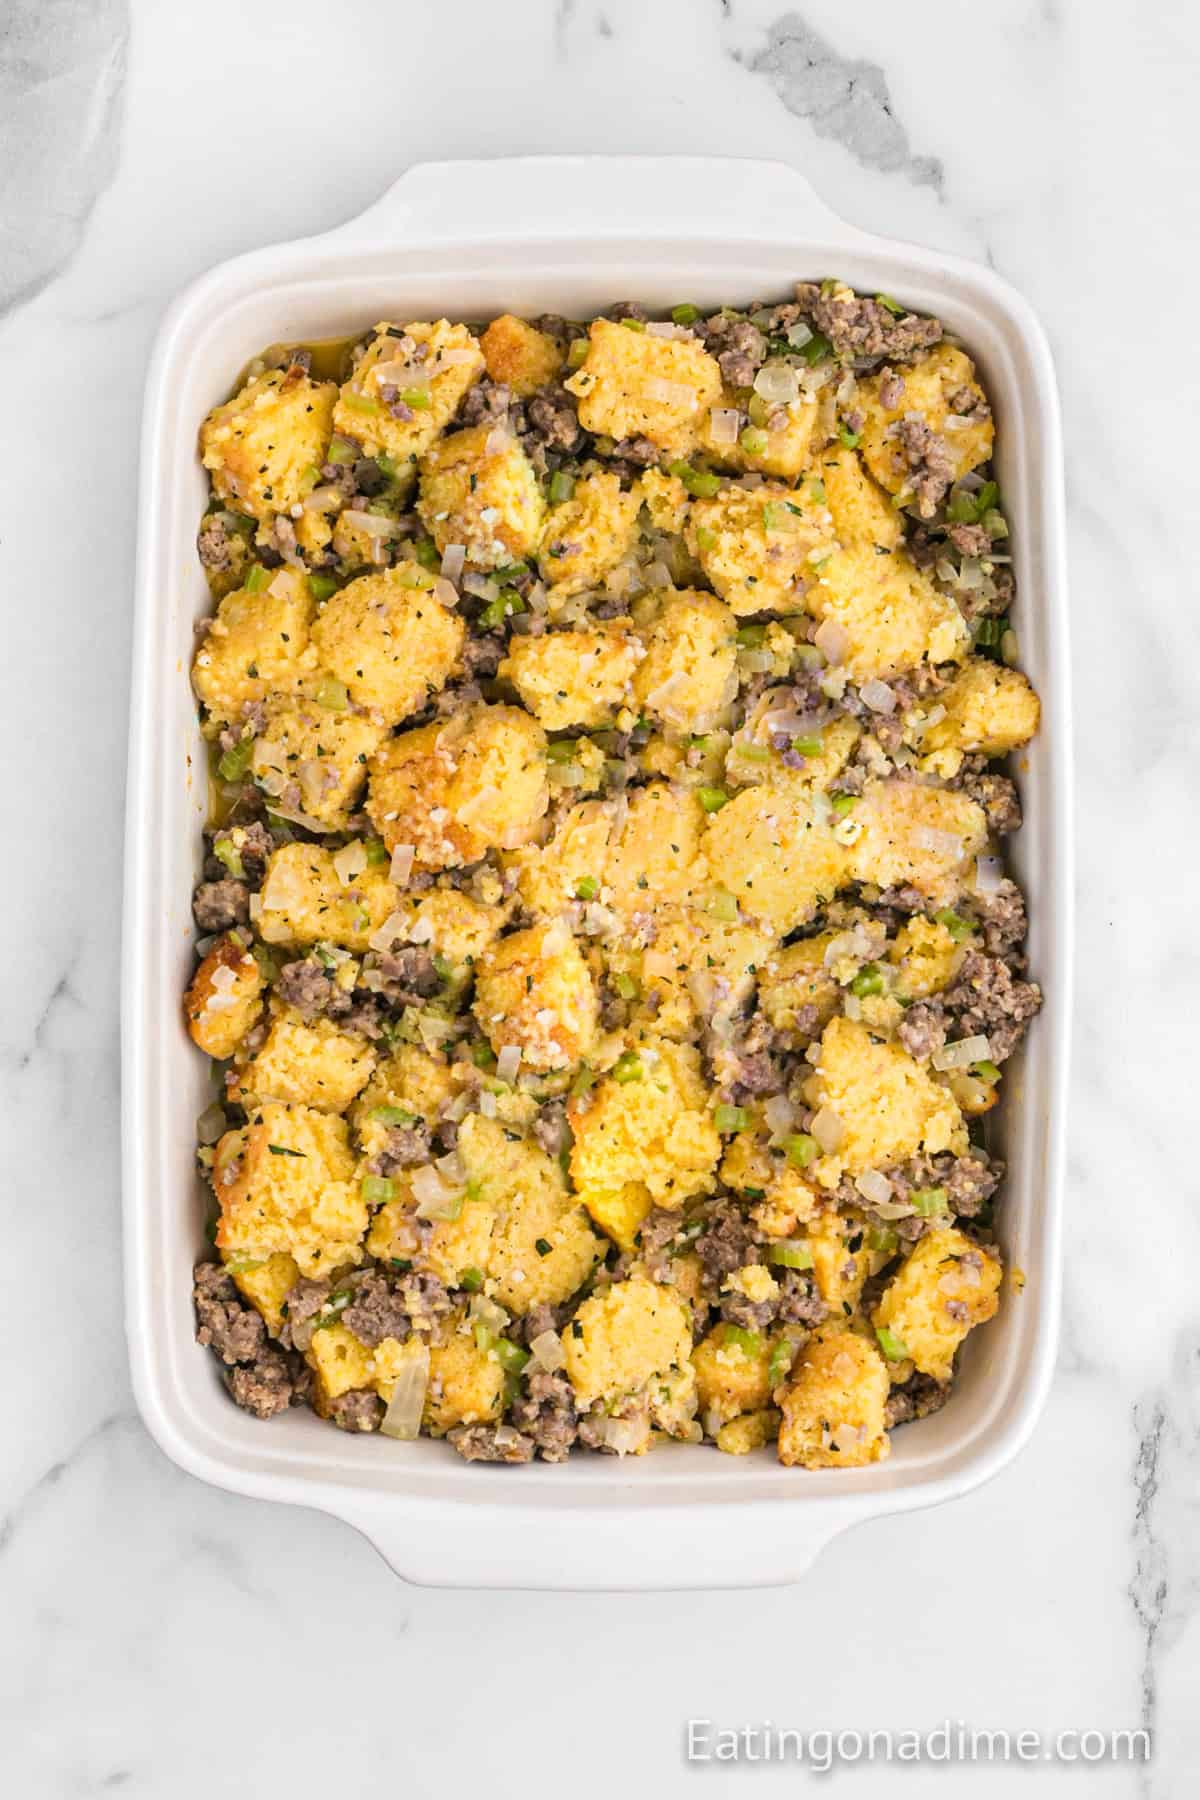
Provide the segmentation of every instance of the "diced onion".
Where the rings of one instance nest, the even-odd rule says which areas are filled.
[[[463,578],[460,585],[464,592],[490,603],[498,598],[499,590],[498,584],[494,580],[475,573],[468,573]]]
[[[933,1053],[931,1060],[933,1067],[942,1072],[963,1068],[978,1062],[991,1060],[991,1046],[987,1036],[979,1034],[947,1044]]]
[[[461,366],[477,364],[479,357],[479,350],[463,347],[447,347],[438,352],[437,363],[439,367]]]
[[[999,857],[991,856],[982,856],[977,859],[976,868],[976,887],[979,893],[986,896],[993,896],[998,892],[1005,878],[1003,863]]]
[[[506,1045],[500,1049],[497,1057],[496,1074],[499,1080],[511,1085],[516,1080],[522,1059],[522,1050],[520,1046]]]
[[[371,948],[380,951],[389,950],[395,942],[406,934],[409,922],[408,915],[402,911],[397,910],[392,912],[370,936],[368,942]]]
[[[786,1137],[793,1129],[795,1120],[795,1109],[792,1103],[785,1095],[778,1094],[770,1097],[764,1104],[764,1119],[772,1136],[776,1138]]]
[[[814,1116],[811,1126],[811,1134],[825,1153],[832,1154],[840,1147],[844,1137],[844,1128],[842,1120],[834,1110],[822,1106]]]
[[[540,1333],[530,1341],[529,1346],[532,1361],[545,1371],[553,1373],[566,1365],[560,1337],[556,1331],[548,1330]]]
[[[472,1321],[480,1324],[491,1333],[498,1336],[503,1334],[509,1322],[509,1314],[502,1306],[485,1294],[479,1293],[472,1298],[469,1309],[469,1315]]]
[[[463,573],[466,551],[463,544],[449,544],[443,554],[440,567],[442,575],[450,581],[456,583]]]
[[[380,538],[398,535],[400,528],[396,521],[384,515],[351,509],[342,513],[342,519],[373,538]]]
[[[361,841],[355,840],[345,846],[332,856],[332,865],[342,886],[348,886],[369,866],[365,847]]]
[[[393,1394],[379,1428],[382,1434],[401,1441],[414,1441],[419,1435],[429,1378],[430,1360],[429,1346],[423,1339],[414,1336],[408,1340]]]
[[[465,1184],[466,1177],[463,1163],[457,1151],[453,1151],[436,1160],[434,1165],[445,1181],[453,1186],[461,1186]]]
[[[799,397],[800,387],[798,375],[790,365],[776,361],[765,363],[756,374],[753,385],[755,391],[770,405],[787,405]]]
[[[663,682],[645,695],[645,704],[656,710],[662,710],[663,705],[688,679],[686,672],[681,670],[674,670]]]
[[[227,1125],[226,1114],[219,1103],[213,1102],[198,1118],[196,1124],[197,1139],[201,1145],[211,1145],[216,1143],[225,1132]]]
[[[620,1456],[637,1453],[645,1442],[648,1432],[647,1423],[630,1420],[606,1419],[600,1425],[600,1435],[605,1446]]]
[[[976,1287],[981,1285],[982,1279],[982,1271],[976,1262],[964,1257],[959,1260],[958,1269],[959,1279],[963,1286]]]
[[[268,586],[266,591],[277,598],[288,598],[293,594],[296,580],[295,574],[290,569],[280,569]]]
[[[409,931],[409,941],[414,944],[420,944],[430,942],[433,935],[433,926],[428,916],[420,915],[413,923]]]
[[[737,409],[723,408],[713,408],[710,416],[711,434],[714,442],[731,445],[737,442],[740,430],[741,416]]]
[[[649,377],[642,383],[642,390],[648,398],[670,405],[684,407],[693,412],[698,404],[698,396],[694,387],[686,383],[677,382],[657,377]]]
[[[310,492],[303,502],[303,510],[310,512],[326,512],[334,510],[341,505],[344,497],[340,488],[331,484],[317,487]]]
[[[849,637],[844,628],[835,621],[828,619],[821,623],[814,635],[813,641],[822,652],[830,664],[837,665],[843,660],[849,648]]]
[[[489,432],[484,444],[484,454],[490,457],[502,454],[509,446],[511,439],[507,429],[502,425],[495,425]]]
[[[426,365],[412,363],[407,360],[392,359],[376,363],[370,372],[377,386],[391,385],[399,387],[412,387],[429,385],[429,371]]]
[[[870,679],[861,686],[860,691],[861,698],[870,710],[878,714],[889,715],[896,711],[897,697],[895,691],[885,683],[876,679]]]
[[[410,1185],[412,1194],[418,1200],[417,1217],[424,1219],[450,1219],[456,1216],[462,1196],[462,1185],[450,1186],[444,1183],[437,1170],[432,1165],[425,1165],[415,1170],[411,1177]]]
[[[495,1118],[497,1111],[497,1099],[495,1094],[486,1089],[479,1092],[478,1109],[481,1115],[487,1118]]]
[[[933,854],[960,859],[963,852],[963,840],[959,835],[924,826],[915,826],[912,832],[912,839],[915,846],[928,851]]]
[[[853,1358],[847,1351],[839,1351],[831,1360],[831,1372],[840,1379],[846,1381],[853,1380],[856,1374],[856,1366]],[[839,1423],[831,1428],[834,1433],[843,1431],[847,1428]]]
[[[646,335],[665,339],[681,339],[694,337],[694,333],[686,327],[669,321],[647,321],[645,328]]]
[[[869,1168],[855,1179],[855,1186],[860,1194],[870,1203],[874,1205],[886,1204],[890,1201],[893,1193],[893,1184],[882,1172]]]
[[[392,852],[389,867],[389,880],[398,887],[407,886],[411,876],[415,854],[415,847],[411,844],[400,844]]]

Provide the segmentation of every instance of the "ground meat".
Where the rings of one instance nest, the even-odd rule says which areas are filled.
[[[940,320],[909,313],[898,316],[875,299],[858,295],[842,287],[825,294],[817,283],[799,283],[796,289],[797,302],[830,341],[837,355],[858,360],[874,360],[885,357],[890,361],[904,360],[940,340],[944,332]]]
[[[379,959],[380,993],[391,1003],[404,1006],[417,1005],[439,992],[443,982],[429,951],[410,944],[397,951],[381,953]]]
[[[201,883],[197,888],[193,900],[193,912],[197,927],[202,933],[209,934],[222,931],[246,922],[249,916],[249,890],[244,882],[230,878]]]
[[[1012,880],[1004,879],[995,893],[987,897],[976,898],[975,908],[983,931],[985,949],[990,955],[1003,956],[1012,961],[1011,953],[1023,942],[1027,931],[1027,921],[1024,900],[1020,890]]]
[[[197,1321],[196,1339],[230,1365],[252,1362],[266,1346],[266,1326],[258,1312],[244,1301],[233,1280],[221,1263],[203,1262],[195,1266],[193,1296]]]
[[[507,417],[512,398],[511,390],[506,384],[494,382],[491,377],[485,375],[472,385],[461,403],[458,414],[458,423],[465,427],[478,425],[485,422],[503,422]]]
[[[883,890],[871,909],[874,915],[886,917],[889,912],[905,915],[923,911],[927,903],[925,895],[914,887],[907,885],[901,885]]]
[[[380,1272],[368,1271],[357,1280],[352,1303],[341,1313],[341,1321],[369,1348],[375,1348],[386,1338],[405,1339],[409,1332],[409,1310],[402,1297]]]
[[[571,1136],[564,1104],[558,1100],[544,1104],[541,1108],[532,1128],[534,1138],[545,1152],[556,1159],[570,1144]]]
[[[518,1431],[529,1436],[544,1461],[564,1462],[579,1433],[572,1388],[564,1375],[538,1369],[528,1375],[524,1394],[514,1403],[511,1412],[512,1422]]]
[[[723,1295],[720,1304],[720,1312],[722,1319],[734,1325],[750,1331],[765,1332],[773,1322],[778,1312],[779,1300],[770,1300],[755,1302],[734,1290]]]
[[[1022,811],[1017,788],[1010,778],[989,772],[979,773],[968,769],[961,776],[960,785],[984,810],[991,833],[996,836],[1010,835],[1021,827]]]
[[[473,680],[490,679],[495,676],[506,652],[506,646],[503,637],[497,634],[473,635],[466,639],[462,653],[462,664],[467,676]]]
[[[636,435],[617,440],[612,453],[613,462],[622,462],[636,469],[652,466],[658,462],[661,453],[658,447],[646,436]]]
[[[897,1036],[904,1049],[916,1059],[925,1060],[944,1046],[946,1038],[946,1022],[942,1006],[935,998],[915,1003],[907,1010],[897,1029]]]
[[[954,479],[954,466],[946,441],[933,430],[920,414],[911,414],[899,420],[894,428],[908,471],[908,485],[916,501],[919,515],[926,520],[933,517]]]
[[[527,1348],[536,1338],[547,1331],[557,1331],[560,1327],[559,1316],[555,1309],[546,1302],[538,1302],[526,1315],[513,1321],[509,1329],[509,1335],[516,1341],[522,1342]]]
[[[383,1036],[385,1027],[385,1016],[378,1001],[370,997],[348,996],[335,987],[330,1013],[342,1030],[356,1033],[374,1041]]]
[[[749,1263],[761,1262],[762,1258],[756,1247],[752,1224],[734,1200],[726,1198],[715,1202],[694,1245],[703,1266],[705,1286],[709,1292],[718,1292],[725,1276]]]
[[[243,836],[237,847],[243,870],[243,879],[250,890],[255,891],[260,887],[265,876],[268,861],[276,846],[272,833],[258,820],[240,828]]]
[[[310,1023],[327,1012],[336,992],[330,973],[314,956],[287,963],[280,971],[276,986],[280,998],[297,1012],[305,1022]]]
[[[733,388],[749,388],[766,357],[767,341],[763,332],[747,319],[717,314],[696,326],[696,335],[701,338],[708,352],[716,358],[726,383]]]
[[[888,1429],[929,1415],[939,1410],[949,1397],[950,1385],[937,1383],[932,1377],[917,1372],[905,1383],[892,1389],[885,1407],[885,1425]]]
[[[422,1121],[409,1125],[394,1125],[388,1128],[385,1147],[369,1160],[369,1172],[387,1178],[400,1170],[422,1165],[430,1160],[431,1149],[429,1129]]]
[[[815,1326],[825,1318],[828,1308],[820,1296],[813,1277],[801,1271],[784,1269],[778,1277],[780,1292],[777,1308],[779,1322]]]
[[[534,1440],[509,1425],[472,1424],[454,1427],[447,1435],[447,1440],[466,1461],[502,1462],[513,1464],[529,1463],[533,1458],[535,1449]]]
[[[283,1308],[285,1324],[281,1340],[300,1352],[306,1350],[311,1342],[313,1322],[323,1310],[331,1292],[331,1283],[327,1280],[311,1280],[303,1277],[288,1291]]]
[[[947,526],[946,534],[948,539],[963,556],[984,557],[990,548],[991,542],[989,534],[982,525],[967,523],[953,523]]]
[[[548,450],[567,453],[576,449],[582,437],[573,399],[561,385],[555,384],[545,388],[530,397],[525,407],[528,435]]]
[[[230,532],[219,514],[205,515],[197,540],[197,550],[202,566],[215,573],[225,573],[233,567],[235,551],[242,541],[237,533]]]
[[[942,999],[947,1012],[954,1016],[958,1035],[964,1037],[982,1034],[989,1038],[991,1061],[1000,1062],[1012,1054],[1043,1001],[1038,984],[1019,980],[1003,958],[971,950],[967,955],[954,984],[944,992]]]
[[[266,725],[266,708],[262,701],[254,700],[243,702],[237,722],[221,729],[218,741],[223,751],[232,750],[244,741],[246,737],[259,735]]]
[[[677,1209],[654,1206],[642,1221],[638,1234],[638,1241],[642,1262],[653,1280],[663,1282],[669,1280],[672,1258],[668,1249],[675,1241],[685,1222],[683,1214]]]
[[[893,1188],[893,1200],[900,1204],[910,1203],[913,1192],[936,1188],[945,1188],[949,1210],[958,1217],[969,1218],[977,1215],[993,1195],[1003,1176],[1004,1164],[978,1148],[956,1158],[948,1153],[933,1156],[922,1154],[887,1172]],[[907,1240],[919,1235],[937,1220],[919,1217],[896,1221],[896,1228]],[[855,1196],[862,1205],[861,1196]]]
[[[881,406],[888,410],[893,410],[899,407],[904,396],[905,388],[904,378],[886,365],[880,370],[879,399]]]
[[[645,323],[650,316],[642,304],[631,301],[614,303],[602,316],[616,322],[627,319]]]
[[[340,1429],[353,1432],[370,1432],[378,1430],[386,1409],[380,1396],[371,1389],[349,1389],[331,1401],[328,1414],[329,1420]]]
[[[226,1386],[236,1404],[261,1419],[269,1418],[286,1409],[298,1400],[292,1365],[282,1353],[268,1348],[251,1364],[230,1369],[225,1376]]]
[[[414,1272],[402,1275],[397,1283],[397,1293],[414,1328],[427,1328],[453,1310],[453,1303],[445,1286],[439,1278],[431,1274]]]

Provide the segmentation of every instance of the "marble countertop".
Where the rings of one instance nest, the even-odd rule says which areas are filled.
[[[776,0],[450,0],[438,7],[240,1],[9,0],[0,17],[0,392],[7,502],[0,513],[0,588],[6,596],[10,734],[25,774],[8,801],[11,871],[0,900],[10,963],[3,1029],[5,1376],[0,1403],[1,1766],[26,1796],[256,1794],[391,1791],[524,1795],[542,1770],[580,1795],[739,1791],[748,1769],[684,1765],[684,1720],[926,1730],[944,1720],[1040,1731],[1152,1727],[1150,1767],[1100,1764],[1081,1777],[1089,1796],[1191,1793],[1200,1748],[1200,1309],[1193,1272],[1200,1254],[1191,1034],[1200,1006],[1194,891],[1200,865],[1192,752],[1200,714],[1188,521],[1197,511],[1188,452],[1197,383],[1166,349],[1191,334],[1199,269],[1187,212],[1200,174],[1196,97],[1200,18],[1180,0],[1002,0],[988,9]],[[168,298],[199,271],[244,248],[325,228],[358,211],[407,164],[428,157],[617,149],[774,155],[794,162],[848,219],[984,259],[1029,295],[1054,343],[1066,412],[1079,754],[1080,940],[1064,1335],[1053,1395],[1029,1450],[990,1486],[938,1511],[871,1524],[833,1543],[798,1589],[750,1593],[592,1597],[417,1591],[393,1581],[366,1542],[328,1517],[231,1498],[180,1474],[149,1441],[130,1399],[119,1299],[118,919],[138,422],[146,354]],[[1069,1774],[1058,1766],[1002,1772],[845,1767],[837,1792],[1008,1792]]]

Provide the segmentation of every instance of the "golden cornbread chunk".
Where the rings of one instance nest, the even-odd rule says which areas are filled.
[[[273,1335],[281,1333],[286,1317],[284,1308],[288,1295],[300,1277],[300,1270],[291,1254],[284,1252],[274,1254],[262,1261],[236,1253],[223,1259],[228,1270],[240,1292],[255,1306]]]
[[[616,474],[597,472],[579,479],[570,498],[550,508],[541,533],[538,562],[543,579],[552,586],[554,600],[594,587],[627,555],[635,543],[641,495],[637,489],[625,493]]]
[[[969,356],[944,341],[899,370],[904,387],[892,405],[884,405],[881,374],[859,381],[856,404],[865,416],[860,439],[863,458],[875,480],[893,495],[915,496],[921,517],[931,517],[936,507],[922,496],[919,470],[924,448],[918,443],[906,454],[905,422],[911,421],[937,436],[950,478],[955,482],[992,456],[994,437],[993,419]]]
[[[746,1455],[778,1438],[781,1416],[776,1408],[765,1408],[756,1412],[743,1414],[721,1426],[715,1437],[717,1449],[725,1454]]]
[[[857,450],[849,447],[833,445],[826,448],[817,459],[814,473],[823,483],[836,537],[843,549],[895,551],[904,544],[905,534],[902,516],[887,494],[868,473]]]
[[[319,1415],[328,1416],[333,1401],[349,1391],[368,1389],[378,1394],[385,1403],[389,1402],[405,1365],[412,1359],[424,1356],[419,1340],[410,1339],[403,1342],[393,1337],[386,1337],[374,1348],[365,1344],[345,1325],[335,1322],[313,1332],[306,1358],[314,1374],[314,1404]]]
[[[642,644],[631,628],[631,621],[622,619],[601,626],[512,637],[507,658],[500,664],[499,677],[512,683],[524,705],[547,730],[559,731],[572,727],[595,727],[611,723],[619,709],[631,701],[635,673],[643,656]]]
[[[701,906],[663,905],[656,909],[654,940],[640,950],[618,944],[610,954],[613,967],[636,977],[658,1034],[674,1038],[691,1036],[699,1018],[732,1017],[747,1003],[753,992],[756,975],[775,944],[771,935],[748,924],[716,919]]]
[[[758,975],[759,1005],[773,1028],[793,1034],[799,1042],[805,1043],[817,1036],[840,1006],[841,993],[836,977],[826,963],[826,954],[838,933],[825,932],[799,941],[772,952],[763,962]]]
[[[448,719],[405,732],[383,744],[370,763],[367,810],[390,852],[402,844],[414,847],[416,872],[450,869],[480,859],[489,848],[514,848],[530,839],[549,802],[543,729],[519,707],[478,704],[463,708]]]
[[[517,1138],[496,1121],[473,1114],[464,1119],[459,1135],[459,1153],[469,1187],[495,1214],[485,1265],[490,1295],[508,1310],[522,1316],[538,1305],[557,1305],[572,1297],[585,1282],[604,1251],[576,1195],[571,1193],[559,1164],[529,1139]]]
[[[964,793],[897,779],[870,781],[846,822],[850,877],[883,888],[910,884],[940,906],[953,898],[966,884],[974,857],[983,850],[987,836],[986,818],[981,807]]]
[[[880,555],[874,546],[835,550],[823,561],[805,600],[814,618],[839,630],[844,643],[837,658],[838,665],[858,685],[925,664],[933,665],[963,658],[971,641],[966,623],[954,602],[941,594],[902,551]]]
[[[537,547],[545,515],[545,501],[535,473],[519,441],[502,426],[485,424],[453,432],[433,445],[420,460],[417,510],[441,553],[453,545],[464,546],[467,562],[481,569],[493,569],[530,557]]]
[[[442,1436],[456,1425],[498,1420],[503,1410],[505,1379],[503,1369],[493,1350],[478,1345],[469,1322],[460,1315],[441,1325],[430,1347],[430,1370],[423,1422],[433,1436]]]
[[[443,977],[451,994],[457,995],[468,985],[476,966],[487,947],[498,937],[506,921],[506,909],[499,905],[486,905],[451,887],[431,889],[421,894],[401,894],[390,922],[395,928],[394,944],[416,943],[441,960]]]
[[[888,947],[888,958],[896,966],[899,991],[907,998],[921,999],[941,990],[950,984],[956,975],[965,955],[965,947],[955,939],[945,924],[916,914],[901,929]]]
[[[333,382],[314,382],[295,365],[286,370],[272,370],[250,381],[232,400],[210,412],[200,431],[200,448],[204,467],[211,473],[214,492],[236,510],[262,520],[290,512],[316,485],[329,443],[337,391]]]
[[[221,939],[207,954],[197,968],[184,1001],[189,1034],[200,1049],[218,1061],[230,1057],[258,1017],[265,980],[255,958],[237,937],[230,935]]]
[[[581,1199],[597,1223],[627,1249],[631,1247],[628,1223],[640,1207],[634,1228],[651,1205],[680,1206],[689,1196],[713,1191],[722,1142],[712,1119],[698,1053],[691,1046],[651,1039],[625,1053],[589,1094],[573,1096],[567,1107],[575,1141],[570,1154],[570,1175]]]
[[[719,402],[706,417],[701,435],[701,446],[711,464],[733,472],[754,472],[795,480],[809,467],[818,433],[820,406],[816,399],[803,397],[769,410],[770,423],[764,428],[753,427],[743,411],[739,416],[737,436],[730,441],[728,414],[738,411],[736,396],[727,389]]]
[[[634,693],[642,710],[681,730],[700,734],[712,727],[730,703],[736,690],[736,664],[735,621],[728,607],[713,596],[693,589],[670,593],[646,631],[646,655],[634,679]]]
[[[306,1105],[325,1112],[343,1113],[368,1081],[376,1064],[376,1051],[362,1034],[343,1032],[326,1018],[307,1023],[290,1009],[274,1016],[265,1040],[250,1061],[238,1069],[229,1096],[241,1104],[250,1106],[270,1100]]]
[[[372,1158],[386,1147],[390,1124],[397,1123],[386,1115],[396,1110],[432,1126],[458,1092],[452,1071],[446,1060],[412,1044],[401,1044],[380,1063],[349,1113],[358,1144],[366,1158]]]
[[[444,321],[414,322],[401,326],[382,321],[338,396],[332,424],[339,435],[356,441],[367,458],[385,453],[400,467],[405,485],[410,486],[418,459],[448,425],[468,389],[485,369],[482,349],[465,326]],[[395,389],[401,410],[393,414],[383,390]]]
[[[374,1211],[366,1242],[367,1253],[385,1263],[395,1261],[407,1262],[416,1272],[432,1275],[449,1287],[459,1287],[469,1271],[477,1281],[488,1267],[490,1241],[495,1222],[495,1209],[472,1189],[452,1198],[447,1187],[447,1204],[454,1217],[422,1218],[419,1200],[412,1187],[413,1175],[408,1171],[399,1171],[387,1177],[393,1193]]]
[[[535,925],[505,937],[483,954],[476,978],[475,1015],[497,1054],[507,1046],[520,1049],[524,1066],[539,1072],[575,1066],[592,1049],[597,1033],[598,1011],[595,987],[587,965],[570,931],[560,921],[549,925]]]
[[[861,727],[852,719],[836,719],[825,724],[797,713],[788,689],[769,688],[749,711],[745,723],[733,737],[726,758],[726,773],[737,786],[770,784],[792,793],[824,791],[832,786],[862,737]],[[799,742],[805,745],[801,767],[792,768],[783,762],[782,753]]]
[[[764,1237],[773,1238],[791,1236],[800,1221],[807,1220],[824,1200],[824,1196],[786,1156],[781,1145],[769,1141],[764,1122],[755,1119],[749,1129],[737,1132],[729,1141],[720,1166],[721,1181],[727,1187],[744,1195],[761,1194],[761,1199],[752,1210],[755,1222]]]
[[[329,832],[345,828],[365,786],[368,759],[383,738],[384,726],[345,706],[341,694],[330,694],[317,682],[316,689],[337,703],[331,706],[304,695],[269,705],[265,728],[254,741],[250,767],[257,784],[282,806],[301,811]]]
[[[890,1384],[886,1364],[875,1346],[854,1332],[826,1328],[815,1333],[801,1351],[789,1380],[779,1395],[782,1415],[778,1444],[780,1462],[809,1469],[859,1467],[887,1458],[891,1448],[885,1429],[885,1412]]]
[[[697,879],[697,862],[702,844],[705,815],[695,793],[664,782],[651,782],[633,792],[614,818],[603,877],[602,900],[622,914],[630,917],[688,897]]]
[[[841,1132],[836,1149],[817,1166],[819,1179],[824,1180],[826,1167],[853,1174],[895,1166],[923,1149],[932,1155],[947,1151],[961,1156],[967,1148],[966,1126],[952,1094],[896,1042],[877,1040],[863,1024],[840,1016],[831,1020],[822,1034],[814,1088],[814,1104],[833,1115]]]
[[[660,469],[650,468],[645,471],[638,481],[638,491],[650,521],[656,530],[670,534],[681,534],[684,529],[690,505],[690,498],[682,480]]]
[[[832,549],[832,520],[818,489],[809,482],[797,490],[772,481],[750,490],[731,484],[712,497],[693,501],[688,524],[688,542],[712,587],[739,617],[764,612],[797,613],[804,610],[806,592],[820,562]]]
[[[507,386],[515,397],[524,398],[552,382],[563,366],[564,353],[557,339],[512,314],[505,314],[490,323],[479,339],[488,374],[494,382]]]
[[[198,648],[192,666],[193,688],[215,723],[239,720],[245,706],[294,689],[314,661],[308,652],[310,622],[316,608],[306,579],[294,570],[279,570],[264,588],[255,591],[242,587],[226,595]]]
[[[632,1393],[671,1370],[690,1367],[691,1341],[690,1309],[672,1291],[635,1275],[625,1282],[614,1284],[583,1302],[562,1338],[567,1374],[581,1410],[599,1400],[614,1401]]]
[[[742,1414],[767,1407],[771,1397],[769,1377],[771,1346],[766,1335],[731,1330],[727,1323],[720,1323],[692,1350],[692,1360],[696,1375],[701,1413],[722,1424]]]
[[[290,1253],[303,1276],[314,1277],[361,1258],[361,1240],[367,1224],[367,1209],[360,1195],[345,1120],[307,1107],[271,1102],[249,1112],[247,1125],[227,1132],[216,1145],[211,1179],[221,1214],[215,1240],[222,1253],[239,1253],[264,1259],[276,1253]]]
[[[812,1271],[818,1294],[834,1319],[849,1317],[856,1310],[866,1280],[871,1271],[868,1252],[863,1248],[865,1229],[862,1217],[853,1212],[845,1213],[823,1210],[807,1222],[805,1241],[812,1256]]]
[[[922,750],[950,749],[994,757],[1003,756],[1027,743],[1037,733],[1040,717],[1040,701],[1024,673],[982,658],[969,660],[939,698],[945,714],[928,727],[922,738]]]
[[[697,443],[706,413],[720,399],[722,384],[719,366],[695,338],[664,338],[599,318],[590,325],[587,353],[580,368],[564,385],[579,399],[579,420],[586,430],[618,440],[641,436],[670,455],[683,456]]]
[[[396,725],[440,691],[460,655],[467,630],[461,618],[433,593],[434,577],[414,563],[406,563],[376,574],[357,577],[329,599],[313,626],[312,640],[322,667],[343,684],[352,702],[388,725]]]
[[[891,1333],[897,1353],[910,1359],[921,1372],[942,1383],[951,1380],[956,1350],[971,1329],[993,1317],[998,1308],[998,1292],[1003,1274],[1001,1260],[956,1229],[947,1227],[930,1231],[918,1241],[884,1291],[872,1317],[875,1326]]]
[[[364,953],[370,946],[370,939],[392,912],[397,895],[384,866],[368,864],[344,880],[330,851],[318,845],[296,842],[281,846],[272,853],[259,899],[257,930],[267,944],[306,946],[322,942]]]
[[[773,783],[743,790],[711,817],[703,849],[713,881],[735,900],[742,912],[779,934],[793,929],[811,919],[821,901],[829,899],[849,879],[847,853],[829,824],[816,813],[811,797],[801,789]]]

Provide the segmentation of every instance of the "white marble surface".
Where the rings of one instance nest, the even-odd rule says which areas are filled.
[[[1194,1080],[1200,965],[1195,946],[1197,678],[1193,560],[1196,260],[1198,14],[1180,0],[1001,0],[989,7],[767,0],[445,0],[438,6],[236,0],[9,0],[0,11],[0,429],[7,480],[0,522],[9,730],[21,778],[10,791],[3,907],[4,1363],[0,1441],[0,1765],[11,1793],[168,1795],[369,1792],[527,1794],[531,1769],[579,1794],[721,1792],[805,1776],[683,1766],[682,1720],[923,1729],[946,1717],[1017,1729],[1154,1727],[1150,1769],[843,1769],[837,1792],[1021,1792],[1067,1780],[1090,1796],[1192,1793],[1200,1756],[1200,1302]],[[749,1594],[573,1598],[406,1590],[349,1529],[323,1517],[229,1498],[178,1473],[149,1442],[130,1401],[118,1293],[117,947],[137,424],[145,359],[160,312],[180,283],[236,250],[339,222],[420,157],[613,148],[741,152],[793,159],[848,218],[986,259],[1030,295],[1054,341],[1066,409],[1078,695],[1081,973],[1070,1157],[1070,1250],[1062,1359],[1048,1410],[1027,1454],[991,1486],[937,1512],[874,1524],[833,1544],[799,1589]]]

